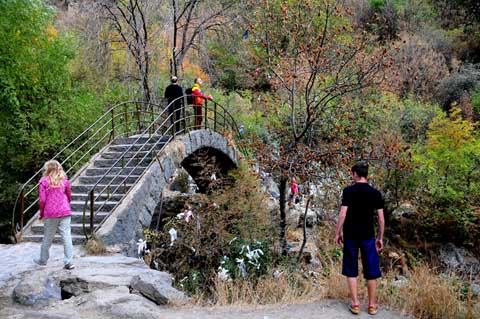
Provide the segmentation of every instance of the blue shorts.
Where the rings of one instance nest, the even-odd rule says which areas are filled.
[[[375,238],[371,238],[373,239],[361,240],[344,239],[342,274],[348,277],[358,277],[358,252],[360,248],[364,278],[368,280],[376,279],[381,277],[381,274],[379,264],[379,256],[376,249],[375,242]]]

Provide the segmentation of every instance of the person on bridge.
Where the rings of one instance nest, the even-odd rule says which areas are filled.
[[[73,254],[73,248],[71,234],[71,209],[70,204],[72,195],[70,184],[64,171],[60,163],[55,160],[50,160],[45,163],[43,176],[39,182],[39,194],[40,214],[39,219],[44,221],[44,235],[39,259],[34,259],[34,262],[39,265],[46,265],[49,258],[49,250],[52,244],[57,228],[58,228],[63,242],[64,250],[64,269],[73,269],[74,265],[72,264]]]
[[[201,78],[195,78],[193,87],[192,88],[193,105],[195,114],[195,126],[196,130],[201,128],[202,120],[202,109],[203,103],[205,99],[209,100],[213,100],[213,96],[209,95],[208,96],[203,94],[200,87],[203,82],[202,82]],[[207,114],[204,115],[207,116]]]
[[[175,123],[175,133],[179,132],[181,129],[181,123],[182,117],[181,115],[183,103],[183,99],[180,98],[183,96],[183,89],[178,83],[178,79],[176,76],[172,76],[170,85],[166,87],[164,95],[165,99],[167,99],[168,103],[168,109],[170,121],[173,130],[173,123]]]
[[[367,310],[370,315],[375,315],[377,312],[376,297],[376,279],[381,277],[378,252],[383,248],[384,222],[384,201],[380,192],[367,183],[368,165],[364,162],[359,162],[352,167],[351,172],[354,184],[348,187],[343,190],[342,201],[336,230],[335,241],[339,246],[343,244],[343,257],[342,274],[347,277],[347,283],[351,296],[351,300],[350,311],[354,314],[360,313],[360,305],[357,294],[358,258],[358,251],[360,248],[364,276],[367,281],[368,299],[368,305]],[[377,212],[379,225],[377,237],[375,239],[374,224],[374,219],[375,211]]]

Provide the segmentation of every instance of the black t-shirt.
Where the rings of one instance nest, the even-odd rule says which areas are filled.
[[[168,99],[168,103],[172,102],[174,100],[179,97],[183,96],[183,90],[181,86],[177,84],[171,84],[166,88],[165,93],[165,98]],[[181,104],[181,99],[174,103],[177,104]]]
[[[355,183],[354,185],[347,187],[343,190],[342,201],[342,206],[346,206],[348,207],[343,228],[343,234],[345,239],[369,239],[375,237],[374,226],[374,217],[377,210],[384,207],[384,201],[380,192],[368,184],[366,183]]]

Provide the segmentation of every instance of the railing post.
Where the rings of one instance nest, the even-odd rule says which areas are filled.
[[[22,188],[20,196],[20,233],[20,239],[23,235],[24,217],[24,210],[25,198],[24,191]]]
[[[129,131],[128,114],[128,106],[129,105],[125,104],[124,109],[125,128],[126,132],[126,136],[128,137],[129,135]]]
[[[138,103],[134,103],[136,104],[136,111],[137,123],[137,127],[138,131],[141,131],[142,129],[140,116],[140,112]]]
[[[114,110],[113,107],[111,112],[112,116],[112,120],[111,118],[112,124],[112,132],[111,136],[112,138],[111,140],[115,139],[115,119]]]
[[[217,117],[217,103],[214,102],[214,131],[216,131]]]
[[[205,100],[205,115],[204,113],[205,123],[204,128],[207,129],[208,127],[208,122],[207,124],[208,120],[207,121],[208,117],[208,100]]]
[[[94,190],[92,189],[90,193],[90,233],[92,237],[94,230],[94,194]]]

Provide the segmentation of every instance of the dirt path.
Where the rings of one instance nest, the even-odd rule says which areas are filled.
[[[124,294],[111,296],[107,294],[99,293],[95,300],[96,304],[92,305],[92,299],[72,298],[47,307],[27,307],[12,303],[11,290],[23,273],[37,271],[38,268],[31,259],[39,254],[39,244],[27,243],[16,245],[0,245],[0,319],[54,318],[59,319],[87,319],[91,318],[132,319],[138,318],[167,319],[289,319],[373,318],[366,313],[366,309],[362,307],[362,312],[358,317],[349,313],[346,303],[332,300],[324,300],[293,304],[258,306],[202,307],[174,307],[158,306],[142,297],[129,293],[126,287]],[[52,268],[61,268],[63,251],[61,246],[55,245],[51,251]],[[381,308],[375,318],[396,319],[404,319],[409,318],[397,312]],[[81,258],[85,252],[79,248],[75,248],[75,258]]]
[[[327,319],[336,318],[340,319],[347,318],[374,318],[366,313],[366,309],[363,308],[361,314],[357,316],[350,314],[347,308],[346,304],[336,301],[323,300],[323,301],[296,304],[280,305],[273,305],[258,307],[245,307],[241,308],[237,307],[219,308],[181,309],[169,309],[162,313],[158,318],[179,319],[195,319],[199,318],[218,319],[314,319]],[[375,318],[395,319],[408,318],[396,312],[384,309],[381,309]]]
[[[101,311],[86,311],[74,312],[70,309],[66,311],[52,310],[45,309],[39,310],[22,309],[21,311],[10,309],[9,308],[3,317],[0,310],[0,318],[5,319],[21,319],[42,318],[73,319],[102,318],[106,319],[141,318],[170,319],[329,319],[336,318],[340,319],[355,318],[363,319],[370,318],[397,319],[405,319],[410,318],[396,312],[381,308],[376,316],[369,316],[363,307],[360,315],[354,315],[350,314],[345,304],[337,301],[333,301],[323,300],[314,302],[283,305],[274,305],[251,307],[253,306],[237,307],[192,308],[174,308],[158,307],[155,312],[144,312],[143,309],[131,309],[124,311],[113,313]]]

